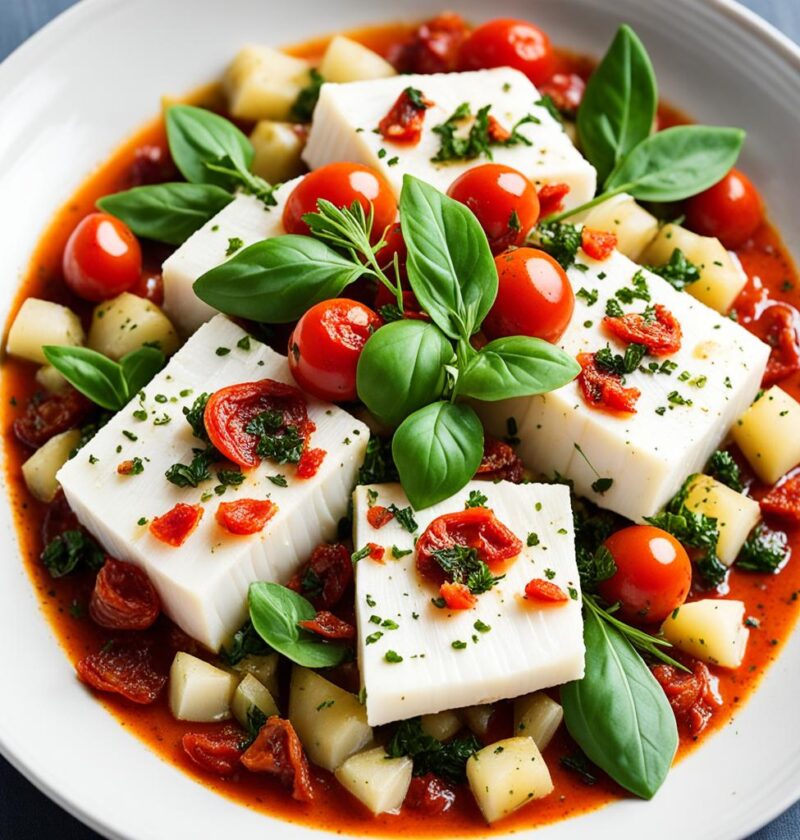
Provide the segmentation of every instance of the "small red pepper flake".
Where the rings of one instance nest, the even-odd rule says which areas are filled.
[[[326,450],[320,448],[310,449],[306,447],[304,449],[297,467],[296,474],[297,478],[306,479],[314,477],[317,473],[326,456]]]
[[[455,610],[467,610],[473,608],[477,602],[477,598],[464,583],[445,582],[441,584],[439,592],[440,596],[444,601],[448,609]]]
[[[133,475],[136,471],[136,463],[132,460],[125,460],[118,464],[117,469],[117,473],[121,475]]]
[[[668,308],[660,304],[656,304],[652,319],[637,313],[630,313],[617,317],[606,316],[603,321],[605,328],[615,336],[625,342],[644,345],[652,356],[666,356],[676,352],[681,348],[682,330],[680,324]]]
[[[199,504],[193,505],[178,503],[171,509],[161,516],[155,517],[150,524],[149,529],[153,536],[165,543],[174,547],[180,547],[194,531],[202,518],[204,510]]]
[[[378,126],[378,131],[385,140],[398,143],[413,145],[418,143],[421,137],[423,123],[426,110],[434,104],[423,95],[421,91],[408,86],[399,96],[386,115],[381,120]]]
[[[489,114],[487,121],[487,132],[490,142],[501,144],[507,142],[511,136],[511,132],[501,125],[501,123],[493,116]]]
[[[610,257],[617,245],[617,238],[615,234],[590,228],[584,227],[581,233],[581,246],[584,252],[591,258],[599,261],[603,261]]]
[[[367,511],[367,520],[371,527],[378,530],[394,518],[394,513],[389,509],[380,505],[375,505]]]
[[[544,185],[538,190],[537,194],[540,206],[540,218],[543,219],[552,214],[562,211],[564,208],[564,199],[570,191],[570,186],[564,183],[553,183]]]
[[[341,619],[329,611],[324,610],[318,611],[313,619],[298,622],[298,626],[323,638],[330,640],[351,640],[355,638],[356,632],[353,625]]]
[[[789,521],[800,526],[800,473],[769,491],[760,501],[761,510],[764,514],[773,515]]]
[[[216,513],[216,519],[220,526],[232,534],[239,535],[251,535],[261,531],[278,510],[278,506],[270,500],[260,500],[244,498],[229,502],[221,502]]]
[[[585,400],[591,407],[600,410],[608,410],[613,412],[636,413],[635,405],[641,393],[637,388],[625,388],[619,375],[602,369],[597,365],[594,353],[580,353],[576,358],[582,369],[578,377],[578,382]]]
[[[557,585],[547,580],[540,578],[534,578],[525,585],[525,597],[529,600],[537,601],[545,603],[562,603],[569,600],[568,595]]]
[[[384,563],[385,548],[373,542],[370,542],[366,544],[369,549],[368,557],[374,561],[380,563]]]

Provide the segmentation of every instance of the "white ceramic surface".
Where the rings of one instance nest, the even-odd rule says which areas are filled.
[[[3,320],[29,255],[47,220],[91,169],[135,128],[157,111],[160,93],[185,91],[216,76],[243,41],[259,41],[277,45],[343,27],[397,18],[399,4],[386,0],[309,0],[294,4],[273,0],[84,0],[25,44],[0,67],[0,316]],[[261,836],[300,840],[316,833],[304,828],[276,822],[218,797],[149,752],[82,689],[40,613],[21,563],[7,505],[0,507],[0,621],[4,645],[4,676],[0,685],[0,751],[60,804],[107,836],[140,840]],[[727,0],[505,0],[491,5],[491,13],[527,17],[546,28],[558,43],[599,55],[622,20],[633,24],[651,51],[664,95],[705,122],[740,125],[749,131],[742,165],[757,181],[795,254],[800,253],[800,192],[790,185],[797,170],[797,139],[800,135],[800,49],[751,14]],[[800,797],[800,738],[796,699],[800,691],[800,637],[795,635],[751,702],[727,727],[676,768],[653,802],[624,801],[590,815],[537,831],[542,840],[560,840],[587,832],[597,838],[648,836],[648,840],[685,837],[706,839],[744,837]],[[413,18],[451,5],[476,20],[487,16],[487,5],[479,0],[411,0],[401,13]]]

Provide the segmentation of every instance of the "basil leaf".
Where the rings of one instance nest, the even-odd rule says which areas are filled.
[[[115,216],[127,224],[137,236],[175,245],[179,245],[229,203],[233,200],[233,196],[222,188],[209,184],[196,184],[179,182],[137,187],[101,198],[96,203],[100,209]]]
[[[120,363],[128,389],[128,394],[132,396],[145,387],[164,365],[165,359],[164,353],[154,347],[144,346],[120,358]]]
[[[678,734],[674,714],[662,689],[642,659],[623,635],[590,610],[584,610],[584,633],[586,650],[584,679],[561,686],[561,699],[568,731],[590,760],[600,767],[622,786],[642,798],[651,799],[665,779],[673,760],[678,744]]]
[[[276,651],[297,664],[311,668],[329,667],[339,664],[347,654],[347,647],[322,641],[318,636],[300,628],[297,622],[313,619],[317,613],[314,607],[301,595],[276,583],[258,582],[250,585],[248,598],[251,623],[256,631],[266,643]]]
[[[322,242],[307,236],[284,235],[256,243],[244,249],[231,259],[201,276],[194,284],[194,291],[200,299],[224,313],[266,323],[282,323],[297,320],[311,305],[338,296],[347,285],[366,272],[366,268]]]
[[[656,79],[651,62],[645,48],[633,30],[624,24],[619,29],[606,54],[588,81],[577,116],[577,128],[583,153],[597,169],[598,181],[601,185],[617,165],[630,151],[650,134],[656,112],[658,99]]]
[[[403,235],[408,251],[407,267],[410,284],[421,305],[435,323],[450,337],[468,339],[478,328],[495,300],[498,285],[497,272],[486,236],[473,213],[462,204],[446,196],[417,178],[405,174],[400,201],[400,215]]]
[[[445,384],[446,376],[444,366],[454,360],[453,348],[439,328],[432,324],[414,320],[399,320],[381,327],[367,341],[360,356],[357,369],[357,386],[359,398],[376,417],[387,425],[395,426],[416,410],[440,398]]]
[[[574,379],[580,371],[580,367],[573,357],[557,347],[540,339],[522,336],[514,336],[495,340],[486,345],[474,356],[460,375],[456,387],[459,394],[487,401],[494,401],[515,397],[542,394],[561,387]]]
[[[650,136],[633,149],[608,178],[605,185],[606,192],[628,192],[637,199],[663,202],[680,200],[699,193],[719,181],[735,164],[744,140],[745,132],[737,128],[713,127],[697,125],[687,125],[668,128]]]
[[[404,420],[394,434],[392,452],[402,485],[411,504],[416,509],[422,509],[448,498],[466,485],[473,477],[483,457],[483,426],[472,408],[463,404],[439,401],[419,409]]]
[[[173,105],[166,111],[166,125],[170,152],[177,167],[189,182],[200,184],[214,184],[231,187],[239,180],[225,174],[212,171],[207,164],[228,163],[238,170],[249,172],[254,153],[248,138],[232,123],[224,118],[207,110],[189,105]]]
[[[121,366],[100,353],[83,347],[61,346],[43,346],[43,352],[49,363],[54,367],[79,391],[99,406],[108,410],[117,411],[123,408],[129,400],[129,392],[127,382]]]

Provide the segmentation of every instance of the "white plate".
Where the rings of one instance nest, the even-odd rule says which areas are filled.
[[[86,0],[45,28],[0,66],[0,316],[3,320],[32,249],[49,217],[99,161],[156,111],[161,93],[186,91],[216,76],[242,43],[253,40],[278,45],[336,29],[396,17],[398,5],[390,0],[310,0],[294,3],[258,0]],[[38,609],[32,588],[17,558],[20,553],[7,506],[0,507],[0,621],[5,644],[0,709],[0,750],[31,780],[68,810],[107,836],[140,840],[274,835],[289,840],[320,836],[304,828],[276,822],[217,796],[161,760],[134,739],[81,687]],[[620,21],[630,22],[649,46],[665,97],[706,122],[741,125],[750,133],[742,163],[764,194],[794,253],[800,252],[800,193],[790,185],[797,171],[797,139],[800,135],[800,49],[756,17],[726,0],[505,0],[492,5],[492,13],[531,18],[549,31],[557,43],[600,55]],[[537,838],[556,840],[588,831],[595,837],[634,837],[646,826],[648,840],[689,836],[710,840],[746,836],[800,796],[800,743],[796,699],[800,691],[800,638],[795,635],[751,701],[729,726],[676,768],[653,802],[623,801],[595,813],[537,831]],[[487,17],[483,0],[412,0],[403,13],[414,17],[452,6],[477,20]]]

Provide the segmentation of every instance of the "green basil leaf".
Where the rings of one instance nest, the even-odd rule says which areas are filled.
[[[392,444],[392,452],[402,485],[411,504],[416,509],[423,509],[444,500],[460,490],[473,478],[483,456],[483,427],[474,410],[468,405],[439,401],[418,410],[405,419],[395,432]]]
[[[179,245],[217,213],[233,200],[233,195],[219,187],[209,184],[198,184],[178,182],[138,187],[104,197],[97,201],[97,207],[125,222],[137,236],[175,245]]]
[[[315,608],[301,595],[276,583],[258,582],[250,585],[248,598],[251,623],[256,631],[266,643],[276,651],[301,666],[312,668],[332,667],[338,664],[346,657],[347,649],[343,646],[324,642],[318,636],[300,628],[297,622],[313,619],[316,614]]]
[[[658,97],[656,79],[647,51],[633,30],[624,24],[619,29],[605,56],[589,79],[577,116],[577,128],[583,153],[597,169],[598,181],[601,185],[617,165],[630,151],[650,134],[656,112]]]
[[[338,296],[345,287],[364,273],[366,268],[322,242],[307,236],[284,235],[256,243],[244,249],[231,259],[201,276],[194,284],[194,291],[200,299],[224,313],[266,323],[283,323],[297,320],[311,305]]]
[[[466,207],[413,176],[405,175],[400,200],[400,215],[403,235],[408,251],[407,267],[410,284],[421,305],[435,323],[450,337],[468,339],[480,326],[496,297],[498,282],[496,267],[484,232],[473,213]]]
[[[628,192],[638,199],[652,201],[677,201],[699,193],[719,181],[734,165],[744,141],[745,132],[737,128],[713,127],[698,125],[686,125],[672,127],[652,135],[636,146],[612,173],[605,184],[606,191]]]
[[[594,611],[584,610],[584,633],[586,648],[584,679],[561,686],[561,699],[568,731],[588,757],[628,791],[649,800],[665,780],[678,746],[678,735],[675,717],[664,692],[640,656],[619,631],[600,619]]]
[[[173,105],[166,111],[166,123],[168,140],[172,157],[179,170],[189,182],[201,184],[214,184],[231,187],[240,180],[208,169],[208,164],[230,164],[235,169],[249,172],[254,153],[251,143],[245,135],[230,121],[207,110],[189,105]]]
[[[357,386],[359,398],[377,418],[388,425],[395,426],[416,410],[440,398],[445,384],[446,376],[444,366],[454,360],[453,348],[440,329],[433,324],[415,320],[401,320],[387,324],[376,331],[367,341],[360,356],[357,369]]]
[[[154,347],[144,346],[120,358],[120,363],[127,385],[129,395],[133,396],[148,384],[164,365],[165,359],[164,353]]]
[[[487,401],[495,401],[509,398],[546,393],[561,387],[574,379],[580,371],[580,367],[574,358],[559,348],[541,339],[522,336],[514,336],[495,340],[486,345],[474,356],[460,375],[456,386],[459,394]]]
[[[79,391],[92,401],[101,407],[111,411],[118,411],[126,405],[129,399],[128,385],[121,365],[95,351],[84,347],[58,346],[50,346],[42,347],[45,356],[50,364],[54,367]]]

